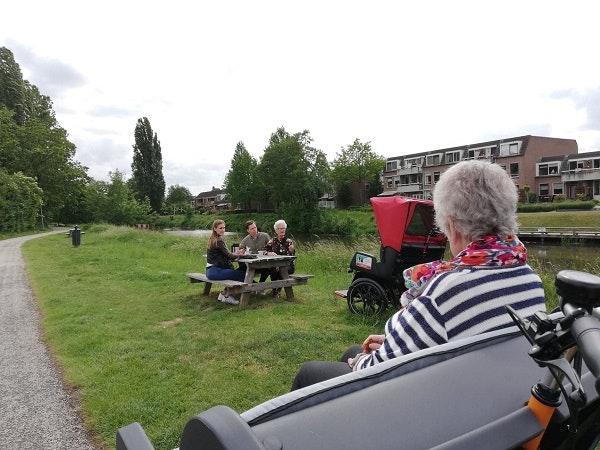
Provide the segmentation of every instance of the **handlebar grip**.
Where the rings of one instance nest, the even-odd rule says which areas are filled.
[[[596,391],[600,394],[600,321],[591,315],[587,315],[578,318],[571,324],[571,334],[577,343],[587,367],[594,376],[596,380],[595,385]]]

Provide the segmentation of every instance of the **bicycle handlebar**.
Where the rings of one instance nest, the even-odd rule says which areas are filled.
[[[596,380],[595,387],[597,392],[600,393],[600,320],[594,316],[594,308],[600,306],[600,277],[589,273],[568,270],[558,272],[555,280],[555,284],[563,312],[570,322],[570,333],[579,347],[586,365]]]
[[[575,340],[581,352],[586,365],[596,379],[595,386],[597,392],[600,393],[600,321],[590,314],[576,318],[573,322],[570,329],[571,334]]]

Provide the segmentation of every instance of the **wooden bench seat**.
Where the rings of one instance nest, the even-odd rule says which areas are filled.
[[[289,278],[300,280],[307,280],[311,278],[314,278],[314,275],[310,274],[298,274],[294,273],[296,274],[291,274],[290,273]]]
[[[245,285],[246,283],[234,280],[212,280],[207,277],[204,273],[187,273],[186,275],[190,280],[191,283],[198,283],[202,282],[209,283],[220,284],[228,287],[241,286]]]
[[[200,283],[204,282],[205,284],[203,294],[208,295],[213,284],[217,284],[225,286],[226,288],[230,288],[246,286],[246,283],[234,280],[214,280],[210,279],[203,273],[187,273],[186,275],[189,279],[191,283]]]
[[[288,278],[261,282],[252,281],[248,283],[242,281],[230,280],[217,280],[209,279],[205,273],[187,273],[185,274],[191,283],[205,283],[203,294],[208,295],[213,284],[224,286],[226,292],[230,295],[236,295],[241,294],[240,301],[240,305],[247,305],[250,294],[257,294],[268,289],[284,289],[288,299],[294,298],[293,291],[293,286],[307,285],[309,279],[314,277],[314,275],[308,274],[291,274]]]

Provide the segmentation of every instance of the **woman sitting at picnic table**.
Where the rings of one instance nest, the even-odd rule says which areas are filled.
[[[295,249],[292,240],[286,237],[287,225],[284,220],[277,220],[274,225],[274,229],[276,233],[276,236],[270,240],[265,246],[265,251],[271,255],[288,255],[292,256],[295,255]],[[281,280],[282,276],[280,272],[280,268],[273,268],[270,275],[272,281]],[[295,268],[294,261],[291,261],[287,269],[289,274],[294,273]],[[275,297],[279,295],[281,288],[277,288],[272,290],[272,295]]]
[[[227,280],[244,281],[245,275],[243,271],[234,269],[231,261],[236,261],[240,258],[240,254],[236,253],[231,253],[228,249],[223,237],[226,228],[224,220],[218,219],[213,222],[211,235],[208,240],[207,253],[206,276],[212,280]],[[235,304],[239,304],[238,300],[228,295],[226,289],[218,295],[218,300],[225,303]]]

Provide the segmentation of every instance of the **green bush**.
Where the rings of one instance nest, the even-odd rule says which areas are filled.
[[[592,200],[588,201],[570,201],[555,201],[551,203],[539,203],[527,204],[519,203],[517,210],[519,212],[545,212],[563,210],[591,210],[596,204],[596,202]]]

